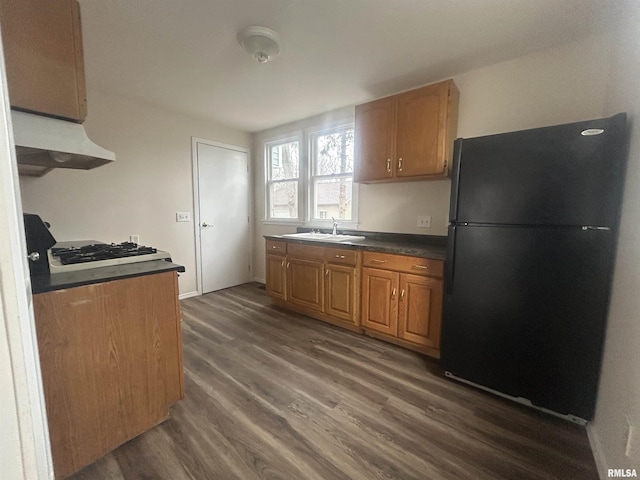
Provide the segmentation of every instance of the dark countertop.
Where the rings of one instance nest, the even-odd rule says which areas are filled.
[[[185,272],[185,267],[163,260],[152,260],[114,266],[109,266],[63,273],[59,273],[52,275],[46,275],[32,276],[31,281],[32,294],[37,294],[57,290],[116,280],[138,276],[155,274],[170,271]]]
[[[383,253],[389,253],[441,260],[446,260],[446,236],[438,236],[369,232],[353,230],[339,230],[340,234],[365,236],[365,240],[341,242],[329,242],[312,240],[298,239],[281,235],[265,235],[264,238],[275,240],[284,240],[297,243],[314,244],[344,248],[350,248]],[[298,233],[308,232],[312,229],[298,227]],[[321,233],[331,233],[330,230],[321,229]]]

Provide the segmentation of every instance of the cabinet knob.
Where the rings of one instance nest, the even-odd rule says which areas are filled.
[[[391,171],[391,159],[389,158],[388,157],[387,162],[386,169],[389,174]]]
[[[401,298],[402,299],[403,299],[405,294],[405,290],[403,289],[402,288],[400,296]]]
[[[401,171],[403,170],[403,159],[401,156],[398,161],[398,170]]]
[[[337,258],[344,259],[345,257],[345,255],[337,255],[336,253],[335,258]]]
[[[382,264],[386,263],[386,261],[384,260],[373,259],[372,258],[371,263]]]
[[[428,266],[420,265],[419,265],[415,264],[417,265],[412,265],[412,268],[417,269],[421,269],[428,270],[429,268]]]
[[[325,274],[327,277],[329,274],[329,269],[326,269]]]
[[[394,299],[396,294],[396,288],[393,288],[392,291],[391,298]]]

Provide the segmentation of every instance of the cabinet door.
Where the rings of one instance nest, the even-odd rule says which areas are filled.
[[[82,122],[86,115],[86,96],[79,6],[76,0],[0,0],[0,18],[2,29],[8,87],[11,107]]]
[[[266,259],[266,289],[268,294],[272,297],[286,300],[286,260],[284,256],[267,254]]]
[[[399,274],[395,272],[370,268],[363,268],[362,285],[362,326],[374,330],[394,336],[397,336],[397,310],[398,282]]]
[[[317,311],[323,311],[324,286],[323,275],[324,270],[322,262],[299,259],[287,259],[287,300],[291,303]]]
[[[354,182],[364,182],[382,180],[393,177],[394,160],[395,116],[395,97],[389,97],[355,107],[355,155]]]
[[[400,288],[400,301],[399,314],[398,337],[414,343],[435,348],[440,348],[440,341],[443,295],[443,280],[427,277],[405,274],[400,274],[399,282]]]
[[[449,85],[448,81],[404,93],[397,96],[397,124],[396,147],[396,177],[402,177],[442,174],[445,172],[445,165],[447,113]]]
[[[356,269],[352,267],[328,264],[325,271],[325,313],[355,323],[355,293]]]
[[[182,350],[176,272],[168,272],[66,289],[34,295],[33,302],[45,400],[47,409],[53,463],[57,478],[64,478],[96,460],[123,443],[145,431],[167,418],[169,405],[183,396]]]

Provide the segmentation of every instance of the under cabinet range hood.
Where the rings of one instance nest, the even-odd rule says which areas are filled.
[[[19,174],[31,176],[41,176],[55,168],[65,168],[89,170],[105,164],[115,160],[115,154],[97,145],[90,140],[81,124],[24,112],[12,110],[11,111]]]

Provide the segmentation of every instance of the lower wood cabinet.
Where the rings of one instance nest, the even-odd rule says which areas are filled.
[[[286,259],[284,255],[280,255],[266,254],[266,285],[268,294],[273,298],[275,298],[285,301],[287,293],[286,288]]]
[[[358,290],[356,284],[357,279],[355,267],[332,264],[327,264],[325,268],[325,312],[329,315],[355,324],[359,323],[356,318],[356,306],[357,302],[356,295]]]
[[[169,413],[169,406],[184,397],[180,312],[176,271],[117,280],[33,295],[33,303],[53,462],[56,479],[65,478],[122,444],[166,419]]]
[[[398,329],[398,337],[407,341],[436,349],[440,348],[440,339],[443,302],[443,280],[430,277],[405,274],[400,274],[399,278],[400,298]]]
[[[324,310],[324,283],[323,279],[324,267],[323,262],[311,259],[293,258],[287,258],[287,301],[291,303],[307,309],[315,310],[321,312]]]
[[[444,262],[436,260],[396,255],[365,252],[363,257],[362,296],[362,326],[366,333],[376,336],[383,334],[383,338],[423,352],[439,358],[442,313],[444,290]]]
[[[266,288],[274,303],[324,321],[355,331],[359,331],[359,301],[360,295],[359,274],[361,253],[354,250],[272,240],[267,240],[266,249]]]
[[[362,325],[379,332],[395,336],[397,335],[398,318],[397,314],[398,310],[397,294],[399,274],[396,272],[371,268],[363,268],[362,309]]]
[[[371,252],[363,252],[353,249],[304,244],[279,240],[267,240],[266,271],[267,292],[276,304],[325,321],[356,331],[365,333],[439,358],[444,286],[444,261],[417,257]]]

